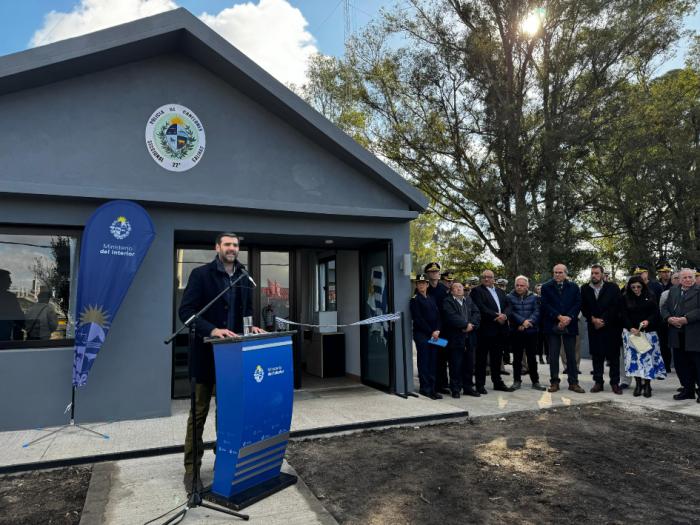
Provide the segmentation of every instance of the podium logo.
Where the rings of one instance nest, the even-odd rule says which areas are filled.
[[[253,377],[257,383],[261,383],[264,378],[264,374],[265,376],[264,370],[261,365],[257,365],[254,372]]]

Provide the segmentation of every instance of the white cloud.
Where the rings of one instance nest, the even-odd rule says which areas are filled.
[[[117,1],[105,0],[83,0],[70,12],[66,13],[62,12],[52,11],[45,15],[43,26],[35,32],[30,41],[30,46],[34,47],[100,30],[109,27],[177,8],[176,3],[171,0],[121,0]]]
[[[283,83],[300,85],[305,83],[307,62],[310,56],[318,51],[314,44],[314,37],[306,30],[307,22],[300,10],[290,5],[287,0],[260,0],[257,5],[249,2],[224,9],[216,15],[203,13],[200,17],[204,22]]]
[[[258,4],[251,2],[235,5],[216,14],[203,13],[199,18],[258,64],[283,83],[304,84],[308,58],[317,51],[314,37],[306,30],[308,23],[300,10],[294,7],[286,0],[259,0]],[[50,11],[45,17],[42,27],[35,32],[30,42],[32,47],[80,35],[173,9],[179,6],[172,0],[82,0],[69,12]]]

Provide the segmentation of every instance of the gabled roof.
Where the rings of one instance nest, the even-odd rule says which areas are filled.
[[[180,8],[150,17],[81,36],[5,56],[0,58],[0,95],[48,84],[74,77],[173,52],[186,55],[294,127],[302,133],[359,171],[366,174],[406,202],[409,210],[422,211],[428,206],[427,198],[399,175],[361,146],[205,24],[184,8]]]

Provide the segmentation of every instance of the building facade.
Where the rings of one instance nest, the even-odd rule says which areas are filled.
[[[5,132],[0,147],[0,268],[11,281],[2,294],[0,345],[0,398],[4,399],[0,431],[65,423],[64,408],[71,398],[72,336],[81,231],[90,215],[102,203],[119,198],[140,203],[152,217],[157,235],[117,315],[85,387],[77,390],[76,420],[99,421],[168,416],[172,398],[181,394],[186,381],[185,340],[168,347],[162,342],[178,325],[176,310],[190,270],[212,260],[215,234],[231,230],[241,235],[241,257],[260,286],[255,298],[256,323],[266,326],[274,315],[311,324],[325,318],[345,324],[382,312],[405,311],[409,300],[409,270],[401,264],[409,250],[409,222],[428,205],[423,195],[188,12],[182,9],[0,58],[0,111]],[[345,374],[387,391],[413,390],[409,323],[401,331],[384,324],[343,330]],[[185,159],[191,166],[164,167],[148,138],[149,121],[161,107],[187,111],[202,127],[200,147]],[[42,287],[50,292],[58,324],[48,338],[29,338],[29,330],[44,306],[39,298]],[[314,336],[301,333],[295,339],[295,384],[302,387],[307,361],[304,341]],[[185,124],[162,130],[162,146],[187,144]],[[12,328],[6,321],[17,304],[24,314],[23,326]]]

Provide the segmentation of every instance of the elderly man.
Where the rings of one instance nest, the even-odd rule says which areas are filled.
[[[669,345],[673,350],[673,358],[676,366],[676,370],[683,389],[673,397],[677,400],[695,399],[695,385],[700,383],[700,287],[695,284],[695,271],[689,268],[685,268],[680,271],[680,286],[674,286],[670,291],[667,299],[661,309],[661,315],[669,330]]]
[[[512,388],[517,389],[521,388],[521,381],[523,353],[527,361],[527,370],[531,380],[533,389],[542,391],[546,389],[539,384],[536,355],[540,312],[539,298],[529,290],[529,280],[526,276],[520,275],[514,279],[514,290],[506,296],[510,309],[509,317],[510,335],[510,345],[513,352],[513,374],[514,380]]]
[[[551,383],[548,391],[553,393],[559,391],[559,349],[563,343],[568,365],[567,369],[568,376],[569,390],[579,393],[585,393],[579,384],[575,350],[578,331],[578,317],[581,306],[581,293],[579,287],[568,279],[568,268],[563,264],[558,264],[553,267],[553,278],[542,286],[541,308],[544,319],[543,326],[544,333],[548,335],[549,342]]]
[[[487,394],[485,387],[487,357],[489,362],[491,377],[494,389],[499,391],[512,392],[512,388],[506,386],[501,377],[501,357],[508,344],[508,327],[507,323],[509,310],[505,294],[502,289],[494,287],[494,273],[490,270],[485,270],[482,274],[482,283],[473,289],[470,296],[481,312],[481,323],[477,335],[477,346],[475,371],[476,389],[482,395]]]
[[[443,337],[447,338],[448,342],[450,386],[452,398],[459,398],[463,387],[465,394],[478,397],[478,393],[474,390],[472,381],[474,357],[473,347],[470,343],[470,335],[480,324],[480,312],[469,297],[464,295],[464,289],[462,284],[458,282],[453,282],[450,289],[450,294],[444,301],[442,306],[443,314]]]
[[[621,297],[620,289],[614,284],[604,281],[604,268],[598,264],[594,264],[590,271],[590,282],[581,286],[582,313],[587,322],[589,349],[593,363],[593,378],[595,383],[590,392],[594,393],[602,391],[604,383],[604,367],[606,359],[610,364],[610,383],[612,391],[616,394],[622,394],[622,390],[619,385],[620,381],[620,344],[622,329],[619,317],[619,309]]]

